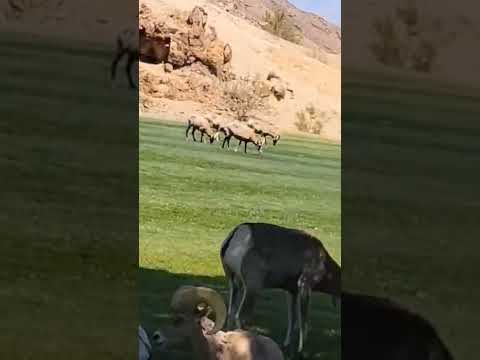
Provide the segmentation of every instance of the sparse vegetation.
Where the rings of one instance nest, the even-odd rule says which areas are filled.
[[[303,41],[303,36],[300,30],[293,23],[287,16],[285,12],[281,10],[275,10],[271,12],[266,10],[263,20],[264,22],[263,29],[271,33],[272,34],[294,43],[299,44]]]
[[[223,84],[223,88],[224,98],[230,110],[234,113],[238,120],[242,120],[250,115],[255,111],[264,107],[265,105],[262,98],[257,95],[254,83],[247,78],[230,81]]]
[[[426,15],[420,15],[418,8],[414,1],[407,1],[404,5],[400,6],[395,10],[393,15],[388,15],[382,18],[376,18],[373,23],[373,28],[376,39],[371,45],[371,50],[375,58],[381,63],[387,66],[410,69],[421,72],[430,72],[436,60],[440,43],[436,38],[440,39],[441,35],[435,30],[435,26],[439,21],[427,18]]]
[[[326,111],[320,111],[313,105],[308,105],[304,111],[297,112],[297,121],[294,123],[299,131],[306,132],[319,135],[322,131],[325,122],[329,121],[334,114]]]
[[[395,19],[391,16],[387,16],[384,18],[378,18],[374,20],[373,27],[378,39],[371,46],[371,50],[378,61],[385,65],[395,67],[403,67],[405,63],[406,45],[399,33],[395,28]]]

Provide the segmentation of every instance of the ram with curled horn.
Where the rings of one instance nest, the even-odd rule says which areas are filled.
[[[278,345],[269,338],[242,330],[226,332],[221,331],[227,317],[227,310],[223,298],[219,293],[212,289],[204,287],[185,286],[178,289],[173,295],[170,309],[173,322],[172,336],[189,340],[194,355],[197,360],[284,360],[283,355]],[[214,321],[210,320],[208,316],[214,317]],[[154,333],[154,341],[158,338]]]

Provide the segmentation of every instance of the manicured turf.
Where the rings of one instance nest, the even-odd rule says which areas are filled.
[[[110,49],[72,42],[61,42],[18,34],[2,33],[0,37],[0,65],[2,69],[0,112],[0,182],[3,190],[0,196],[2,207],[0,215],[0,306],[3,310],[0,328],[0,359],[53,359],[64,356],[70,359],[120,359],[137,357],[135,280],[137,265],[137,129],[136,115],[138,107],[136,94],[124,89],[112,90],[107,76],[111,56]],[[129,117],[131,122],[121,120]]]
[[[477,309],[480,299],[478,260],[478,228],[480,171],[479,167],[480,137],[480,98],[471,89],[439,83],[368,74],[345,73],[342,91],[342,124],[344,145],[342,149],[342,232],[343,263],[342,282],[347,289],[391,298],[421,313],[435,325],[456,359],[473,360],[478,358],[478,345],[477,330],[480,319]]]
[[[220,244],[232,228],[241,222],[268,222],[306,230],[318,236],[335,259],[340,260],[340,146],[304,138],[284,137],[276,147],[270,146],[259,156],[252,146],[249,154],[222,150],[219,144],[209,145],[184,141],[184,127],[175,124],[144,121],[140,121],[140,276],[139,281],[141,322],[150,330],[168,323],[166,316],[171,295],[179,285],[200,284],[216,288],[225,295],[227,290],[219,255]],[[340,310],[332,307],[329,297],[316,294],[312,309],[311,332],[306,347],[307,351],[314,359],[340,359]],[[265,293],[257,308],[258,330],[281,342],[286,328],[286,306],[284,293],[274,291]],[[170,355],[176,359],[191,359],[185,349],[178,349]]]

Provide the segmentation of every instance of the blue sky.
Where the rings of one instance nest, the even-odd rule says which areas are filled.
[[[341,25],[341,0],[288,0],[297,7],[303,10],[315,13],[323,17],[329,21],[338,25]]]

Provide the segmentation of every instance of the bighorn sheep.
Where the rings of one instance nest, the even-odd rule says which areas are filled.
[[[432,325],[427,320],[389,300],[370,296],[343,292],[342,297],[342,343],[347,344],[342,349],[342,358],[347,360],[360,359],[380,360],[393,359],[424,360],[453,360],[452,356]]]
[[[139,351],[139,360],[150,360],[151,358],[152,347],[149,340],[148,336],[146,332],[141,325],[138,329]]]
[[[262,289],[273,288],[282,289],[288,291],[288,328],[284,344],[293,356],[302,352],[307,333],[308,310],[312,291],[317,291],[332,295],[335,299],[339,297],[341,290],[340,267],[331,257],[318,239],[302,231],[263,223],[245,223],[235,227],[223,242],[220,255],[224,270],[229,283],[230,292],[229,297],[227,329],[242,328],[244,315],[252,315],[256,296]],[[296,344],[292,344],[292,333],[295,329]]]
[[[119,61],[127,54],[127,61],[126,72],[129,83],[129,87],[133,89],[137,88],[133,79],[132,68],[134,63],[139,60],[140,53],[139,50],[139,43],[144,35],[144,31],[140,30],[140,39],[139,36],[139,32],[132,29],[125,29],[118,34],[116,42],[117,42],[117,46],[116,53],[111,65],[111,80],[114,81],[116,77],[116,72],[118,65]]]
[[[212,128],[210,123],[207,119],[200,117],[193,116],[188,119],[187,123],[187,127],[185,135],[186,137],[186,141],[188,141],[188,137],[190,129],[192,129],[191,135],[194,141],[196,142],[195,132],[198,130],[201,134],[201,138],[200,140],[203,144],[203,139],[205,134],[207,135],[211,144],[218,139],[218,133]]]
[[[276,145],[280,139],[280,135],[272,128],[263,124],[249,120],[247,123],[248,126],[255,131],[255,133],[263,137],[264,139],[264,143],[267,144],[267,137],[271,137],[273,142],[273,145],[276,146]]]
[[[223,132],[225,136],[223,141],[222,148],[224,148],[226,143],[229,149],[230,145],[230,138],[234,137],[239,140],[239,142],[234,152],[236,152],[240,146],[243,141],[244,145],[244,152],[247,153],[247,147],[248,143],[252,143],[256,146],[259,153],[263,152],[264,139],[257,136],[253,129],[252,129],[245,124],[238,122],[231,122],[227,124],[219,127],[219,132]]]
[[[278,345],[269,338],[244,331],[236,331],[226,332],[220,331],[224,324],[227,314],[226,307],[221,295],[213,289],[202,287],[182,286],[174,294],[171,301],[171,311],[174,323],[174,332],[176,337],[189,339],[196,359],[201,360],[284,360],[283,355]],[[209,314],[216,318],[214,323],[208,319]],[[154,336],[155,342],[158,337]]]

